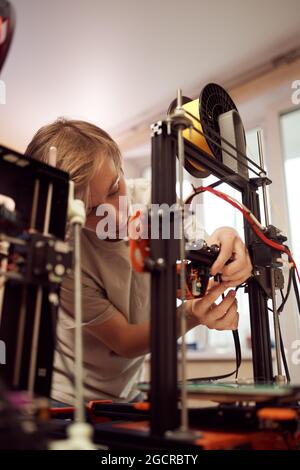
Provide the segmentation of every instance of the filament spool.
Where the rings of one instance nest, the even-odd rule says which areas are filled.
[[[226,91],[220,86],[214,83],[208,83],[202,90],[198,99],[193,100],[187,97],[182,97],[182,107],[189,113],[188,116],[191,120],[195,129],[185,129],[183,132],[184,139],[190,142],[203,151],[212,158],[222,161],[222,150],[218,147],[221,143],[218,119],[220,115],[232,110],[237,110],[236,105]],[[185,158],[185,169],[193,176],[197,178],[205,178],[211,173],[194,159],[190,158]],[[177,104],[176,98],[170,105],[168,111],[168,115],[173,112]],[[210,137],[213,141],[209,140],[206,136]]]

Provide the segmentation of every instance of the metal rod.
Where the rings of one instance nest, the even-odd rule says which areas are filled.
[[[38,349],[39,332],[40,328],[41,314],[43,291],[42,287],[38,287],[36,299],[35,304],[34,321],[33,330],[31,350],[30,359],[29,373],[28,384],[28,391],[30,396],[33,397],[34,395],[34,390],[36,374],[37,355]]]
[[[275,271],[272,266],[270,269],[271,285],[272,302],[273,316],[274,326],[275,348],[276,356],[277,374],[276,381],[281,382],[283,377],[282,370],[281,354],[280,343],[280,333],[279,316],[276,303],[275,279]]]
[[[53,184],[49,183],[47,195],[46,207],[45,214],[44,223],[44,227],[43,229],[44,235],[48,235],[49,233],[50,219],[52,206],[53,194]],[[57,154],[57,148],[52,146],[49,150],[49,157],[48,155],[50,165],[55,167],[56,166]]]
[[[24,240],[1,233],[0,236],[0,242],[5,241],[9,243],[11,243],[23,246],[27,246],[27,242]]]
[[[180,317],[181,339],[181,398],[181,423],[180,428],[182,432],[186,432],[188,429],[188,418],[187,395],[187,372],[186,367],[187,357],[186,338],[185,338],[187,327],[186,313],[184,303],[186,299],[185,292],[185,246],[184,223],[184,209],[183,186],[183,172],[185,155],[184,150],[184,141],[182,133],[184,127],[180,125],[177,132],[178,146],[179,174],[178,181],[179,179],[179,195],[180,217],[180,278],[181,298]],[[177,90],[177,110],[181,110],[182,102],[182,93],[180,89]]]
[[[40,187],[40,180],[36,179],[35,181],[33,198],[31,214],[30,223],[30,227],[28,227],[32,230],[36,229],[36,222],[37,214],[38,202]]]
[[[257,133],[258,148],[260,165],[262,169],[262,173],[261,176],[264,177],[266,176],[264,164],[264,159],[262,141],[262,134],[261,130],[258,130]],[[263,202],[264,206],[265,224],[267,226],[269,225],[270,221],[269,217],[268,202],[268,198],[266,184],[267,183],[263,182],[262,185]]]
[[[20,314],[18,322],[17,339],[16,349],[15,364],[13,376],[13,386],[17,388],[20,387],[20,377],[22,357],[23,352],[24,340],[25,330],[26,312],[27,294],[27,290],[26,286],[23,286],[22,291],[22,297],[20,310]]]
[[[83,355],[82,326],[82,303],[81,280],[81,251],[80,242],[81,226],[79,223],[75,223],[73,227],[74,239],[74,298],[75,324],[75,383],[76,397],[75,420],[78,422],[84,422],[85,419],[83,384]]]
[[[50,220],[52,204],[53,190],[53,185],[51,182],[48,187],[47,196],[46,206],[44,222],[43,233],[44,235],[48,235],[49,233]]]

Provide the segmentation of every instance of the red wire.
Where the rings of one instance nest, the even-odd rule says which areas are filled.
[[[201,186],[201,187],[195,189],[195,193],[207,191],[224,200],[240,211],[243,215],[250,225],[252,229],[263,242],[269,246],[279,251],[283,252],[287,254],[289,259],[293,264],[300,284],[300,275],[296,264],[293,258],[291,253],[288,248],[267,238],[261,231],[250,216],[246,210],[242,208],[239,204],[232,200],[226,195],[208,186],[206,187]]]

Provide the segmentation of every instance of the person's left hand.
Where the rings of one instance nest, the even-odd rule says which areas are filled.
[[[221,227],[216,230],[207,241],[209,246],[215,244],[220,246],[220,253],[211,268],[211,275],[221,274],[222,282],[226,282],[229,286],[236,286],[242,283],[250,277],[252,272],[252,265],[247,248],[239,236],[236,230],[230,227]],[[226,262],[231,259],[233,260],[226,266]]]

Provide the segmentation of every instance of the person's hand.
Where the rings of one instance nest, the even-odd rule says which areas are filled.
[[[246,247],[236,231],[236,230],[230,227],[220,227],[209,238],[207,242],[209,246],[215,244],[220,247],[220,253],[211,268],[211,275],[221,274],[222,281],[227,283],[227,286],[236,286],[242,283],[250,277],[252,272],[252,264]],[[226,266],[226,262],[231,259],[233,260]]]
[[[187,300],[186,305],[188,315],[193,324],[192,326],[201,325],[206,325],[209,329],[224,330],[236,330],[238,326],[239,316],[237,309],[236,293],[234,290],[230,290],[222,301],[218,305],[215,303],[220,296],[228,289],[227,283],[223,283],[213,286],[203,298],[199,299]]]

